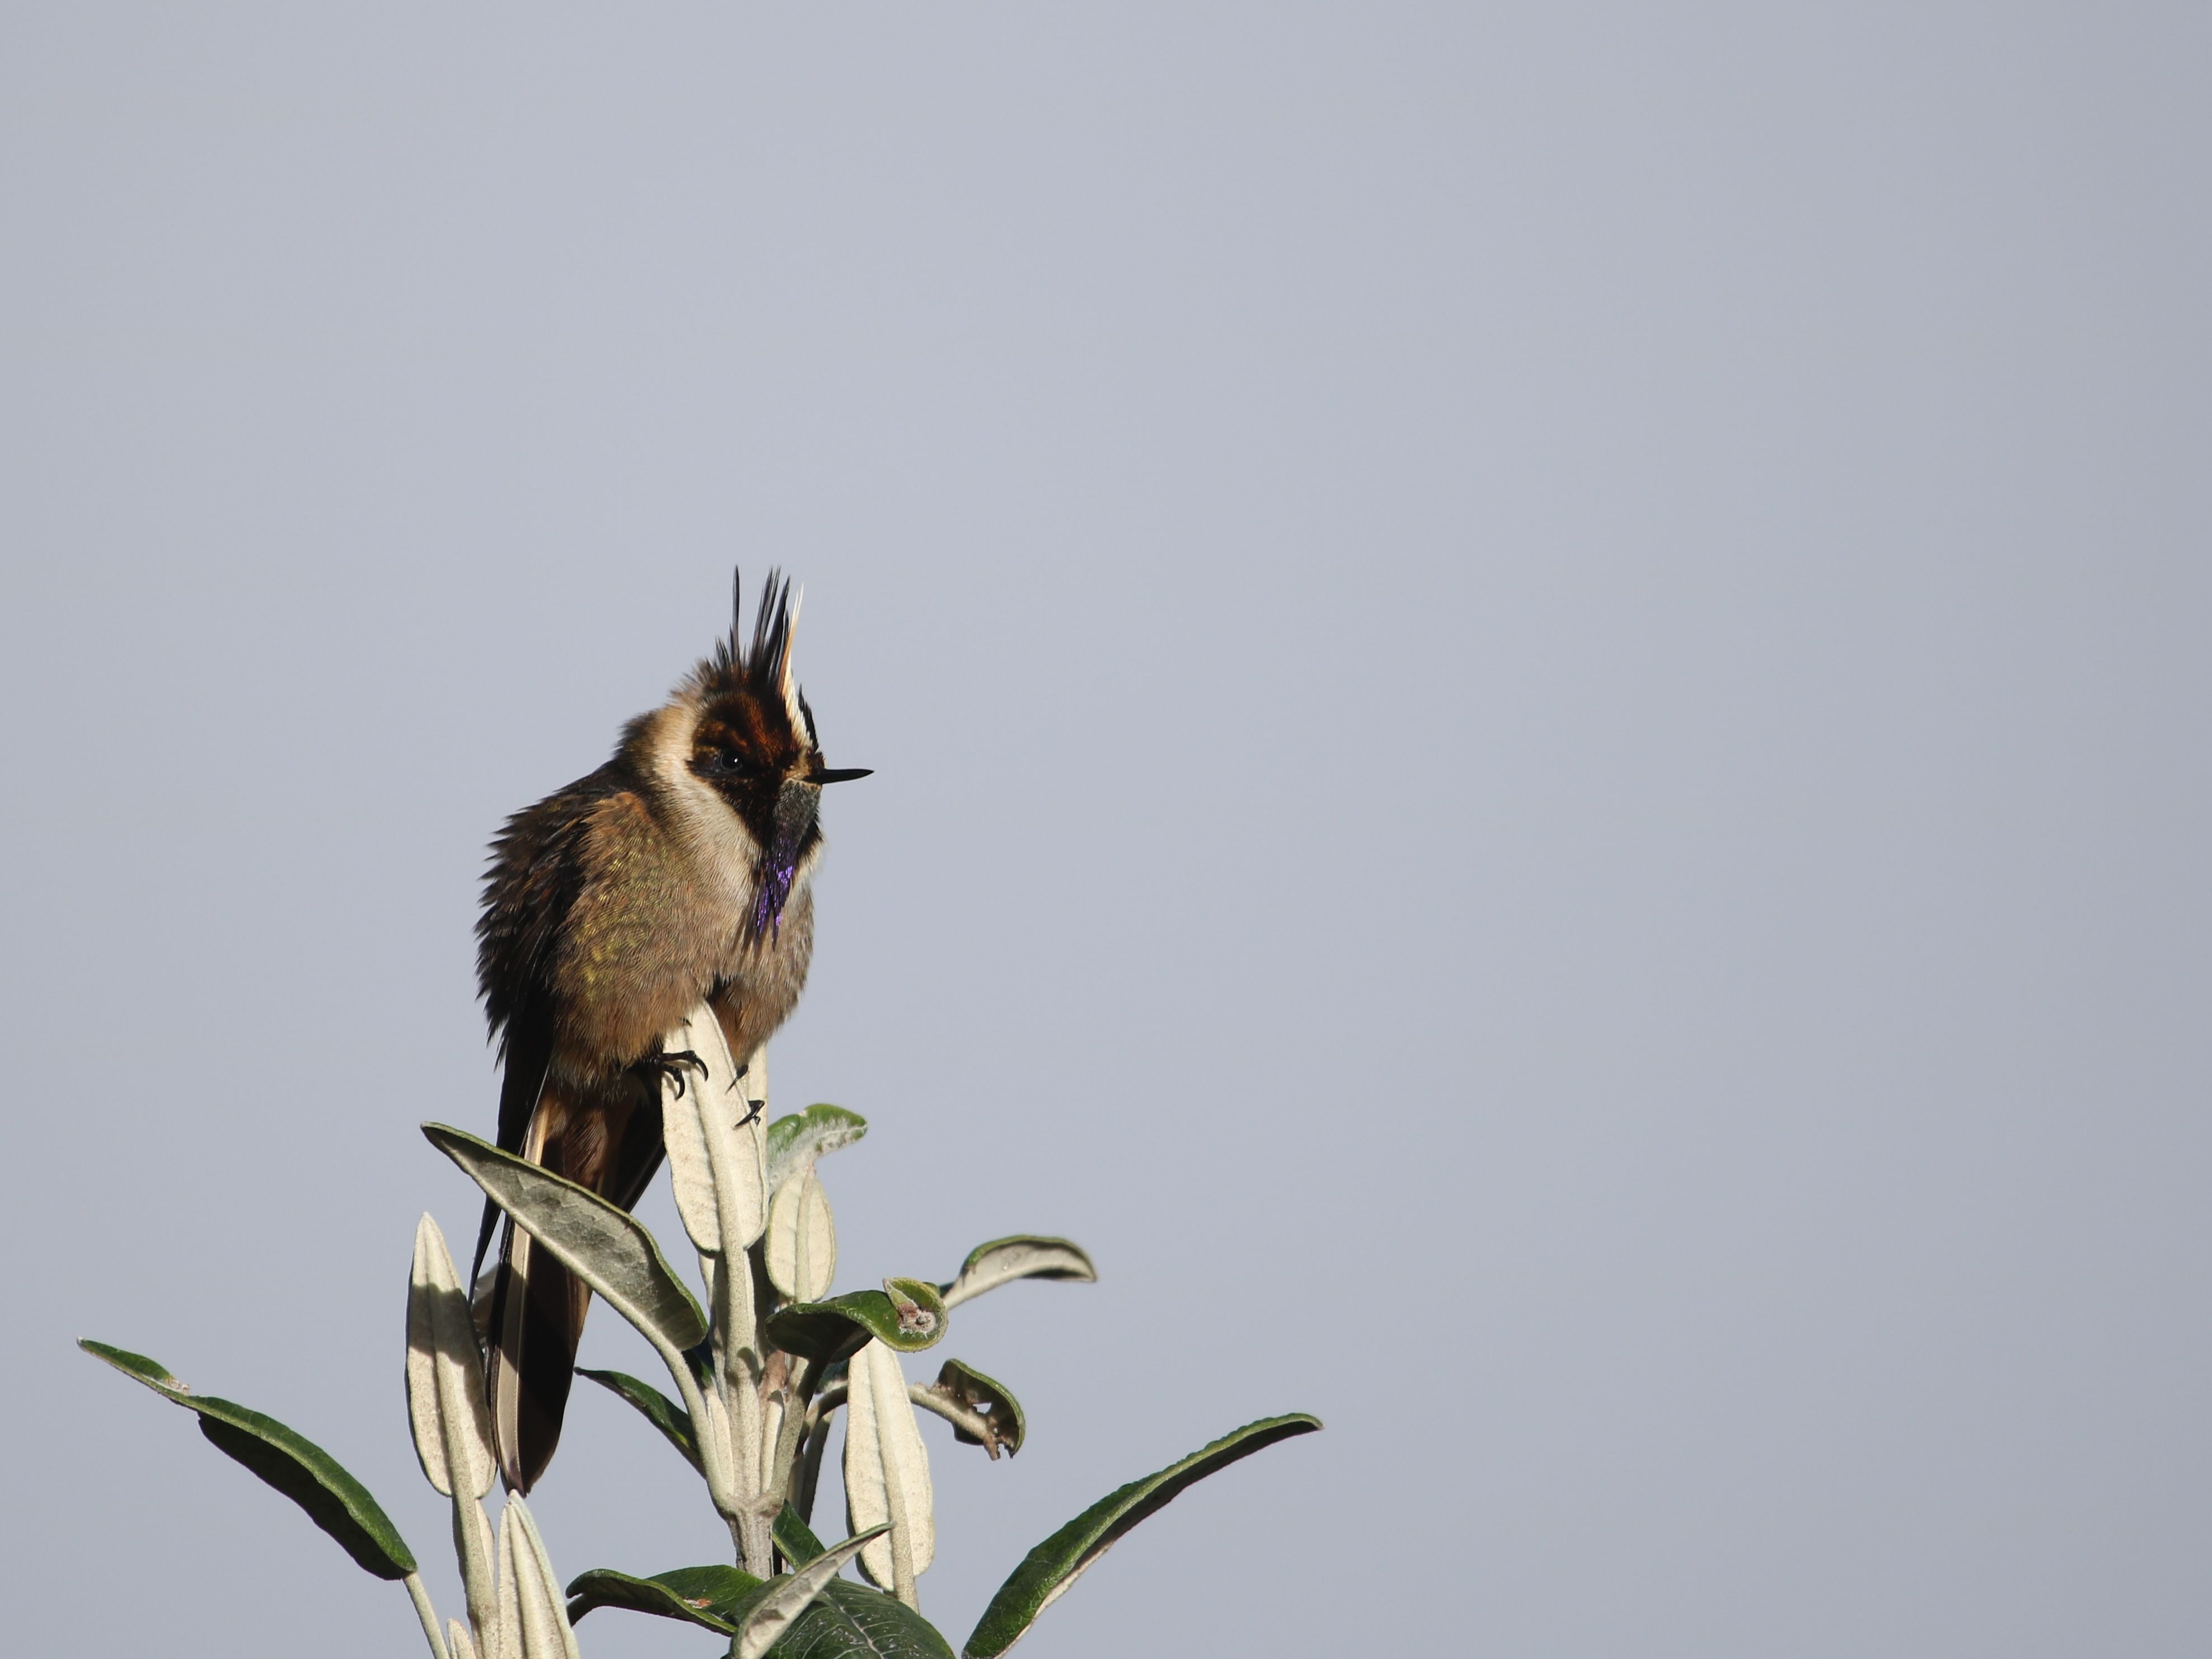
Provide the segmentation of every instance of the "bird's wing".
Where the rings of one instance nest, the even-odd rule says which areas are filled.
[[[630,781],[618,762],[611,763],[511,817],[493,842],[477,926],[479,985],[492,1035],[497,1039],[503,1066],[496,1142],[504,1151],[522,1153],[546,1079],[557,1033],[557,1008],[552,981],[560,940],[585,878],[586,836],[592,813],[600,803],[629,787]],[[497,1207],[487,1201],[471,1273],[479,1271],[497,1219]]]

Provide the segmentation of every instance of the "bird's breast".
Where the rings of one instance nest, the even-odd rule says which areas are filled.
[[[628,793],[608,799],[596,811],[586,836],[586,878],[570,915],[556,972],[562,1006],[559,1046],[565,1070],[605,1073],[635,1064],[706,997],[751,1010],[732,1041],[750,1035],[744,1054],[782,1021],[803,987],[811,943],[811,891],[796,888],[781,927],[763,939],[750,933],[753,853],[749,843],[672,831],[638,795]]]

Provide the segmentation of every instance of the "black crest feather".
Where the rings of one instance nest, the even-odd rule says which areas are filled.
[[[750,645],[744,641],[742,568],[732,572],[732,621],[727,638],[718,642],[708,662],[709,677],[726,687],[743,683],[760,690],[780,695],[787,674],[791,635],[791,583],[779,569],[770,568],[757,605]]]

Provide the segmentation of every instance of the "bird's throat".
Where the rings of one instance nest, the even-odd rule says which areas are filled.
[[[757,869],[752,931],[756,939],[769,940],[779,935],[781,917],[789,899],[799,865],[817,838],[816,824],[820,793],[819,786],[791,779],[781,785],[775,805],[772,832]]]

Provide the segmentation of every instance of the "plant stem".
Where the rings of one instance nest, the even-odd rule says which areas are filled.
[[[803,1358],[788,1356],[784,1378],[784,1399],[775,1444],[769,1453],[769,1468],[774,1473],[770,1490],[788,1499],[796,1491],[798,1466],[811,1422],[808,1407],[813,1365]]]
[[[773,1543],[758,1501],[763,1474],[760,1316],[756,1299],[753,1250],[767,1196],[761,1186],[765,1131],[756,1117],[749,1117],[741,1129],[726,1123],[721,1102],[701,1101],[700,1119],[715,1198],[720,1247],[710,1285],[713,1389],[729,1432],[721,1463],[726,1502],[718,1502],[738,1544],[741,1567],[764,1578],[773,1574]],[[765,1055],[757,1050],[738,1076],[753,1075],[757,1085],[765,1085]],[[748,1188],[740,1202],[740,1176]]]
[[[740,1553],[738,1565],[752,1571],[744,1556],[744,1534],[741,1531],[745,1506],[732,1479],[731,1448],[728,1437],[720,1428],[725,1419],[710,1415],[710,1407],[684,1355],[658,1341],[654,1342],[695,1424],[695,1438],[712,1502],[731,1528]],[[718,1409],[720,1403],[718,1393],[714,1405]]]
[[[479,1498],[467,1494],[464,1485],[456,1480],[451,1496],[455,1553],[461,1573],[469,1620],[480,1646],[496,1649],[495,1632],[499,1615],[495,1543]],[[449,1468],[465,1468],[449,1454]]]
[[[441,1632],[437,1615],[419,1572],[408,1572],[404,1582],[415,1607],[434,1659],[451,1659]]]
[[[757,1350],[752,1346],[755,1320],[749,1273],[743,1260],[732,1264],[726,1260],[716,1267],[713,1314],[714,1386],[730,1431],[729,1461],[733,1494],[743,1500],[757,1497],[761,1471],[761,1408],[755,1386]]]
[[[744,1570],[763,1579],[774,1576],[773,1537],[769,1521],[752,1505],[735,1525],[734,1532],[738,1542]]]

